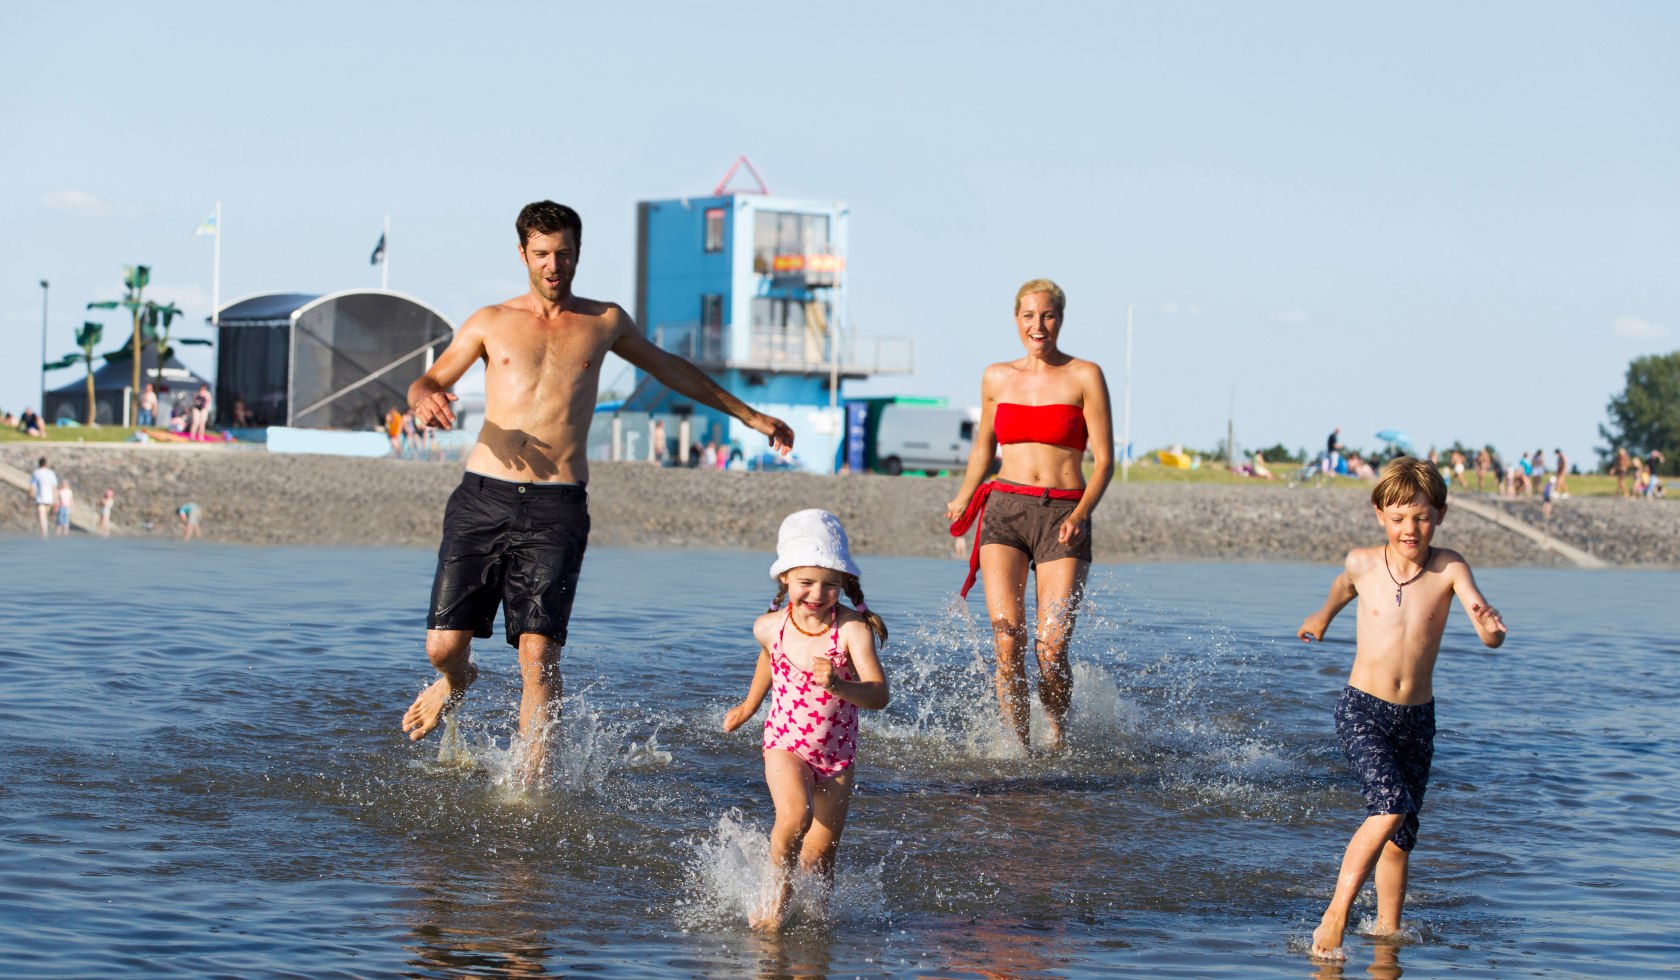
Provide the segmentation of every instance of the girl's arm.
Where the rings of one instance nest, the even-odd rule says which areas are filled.
[[[726,714],[723,724],[723,729],[726,733],[734,731],[756,714],[771,685],[771,668],[768,650],[761,646],[756,668],[747,696],[743,701]]]
[[[842,699],[864,709],[873,710],[883,709],[890,703],[890,690],[875,652],[874,635],[862,621],[854,621],[842,627],[846,640],[846,648],[857,679],[849,681],[843,680],[833,673],[832,663],[824,656],[813,657],[812,677],[814,681]]]

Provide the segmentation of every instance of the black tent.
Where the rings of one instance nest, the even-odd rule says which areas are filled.
[[[94,371],[95,405],[95,421],[103,425],[128,425],[133,369],[132,362],[125,358],[118,361],[106,361]],[[171,403],[176,396],[190,401],[198,386],[209,382],[194,373],[174,357],[167,358],[159,372],[156,350],[148,345],[144,351],[142,362],[142,384],[151,383],[156,387],[159,404],[159,425],[167,423]],[[61,418],[85,423],[87,419],[86,374],[75,381],[46,393],[42,417],[51,425]]]

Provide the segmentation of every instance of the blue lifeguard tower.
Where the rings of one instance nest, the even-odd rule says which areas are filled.
[[[754,407],[787,420],[797,433],[796,456],[807,471],[834,472],[844,437],[842,383],[876,374],[909,374],[913,366],[913,346],[909,337],[860,336],[851,330],[846,311],[847,208],[844,204],[773,197],[745,157],[740,157],[710,196],[638,202],[635,320],[654,343],[695,363],[728,391]],[[677,416],[689,431],[679,442],[714,442],[740,449],[748,460],[759,460],[768,449],[767,439],[732,418],[676,394],[638,370],[634,390],[617,409],[622,412]],[[757,186],[753,190],[733,191],[729,185],[743,168]]]

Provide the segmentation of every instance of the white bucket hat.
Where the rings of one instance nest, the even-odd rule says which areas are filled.
[[[789,515],[781,524],[778,537],[777,558],[770,569],[770,578],[777,579],[788,570],[800,567],[818,567],[830,569],[854,576],[860,576],[859,569],[850,557],[848,537],[839,519],[831,513],[820,509],[807,509]]]

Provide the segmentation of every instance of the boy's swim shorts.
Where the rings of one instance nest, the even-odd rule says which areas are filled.
[[[1342,692],[1335,710],[1336,729],[1343,752],[1360,779],[1369,815],[1406,814],[1408,818],[1390,839],[1399,847],[1408,852],[1415,846],[1419,812],[1427,786],[1435,733],[1434,702],[1410,706],[1391,703],[1349,686]]]

